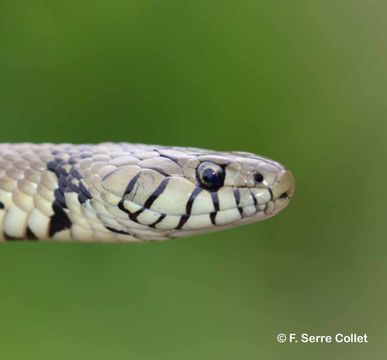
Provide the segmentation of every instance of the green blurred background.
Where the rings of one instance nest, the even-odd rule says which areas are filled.
[[[54,1],[26,1],[0,0],[0,142],[75,142],[124,141],[248,151],[266,155],[286,164],[295,174],[298,190],[290,207],[272,220],[222,232],[168,242],[143,245],[23,243],[4,244],[0,249],[0,359],[156,359],[212,359],[383,359],[387,350],[386,180],[387,82],[387,4],[382,0],[276,1],[174,1],[170,0]],[[333,335],[338,332],[368,334],[369,344],[278,344],[275,338],[278,332],[305,332],[316,335]]]

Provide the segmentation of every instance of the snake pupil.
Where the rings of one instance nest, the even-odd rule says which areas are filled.
[[[217,182],[218,177],[216,173],[213,169],[208,168],[204,170],[202,177],[204,181],[205,182],[209,184]]]
[[[197,172],[197,177],[201,185],[205,188],[209,190],[217,190],[223,185],[225,176],[223,168],[217,164],[211,163],[203,163],[198,166]]]

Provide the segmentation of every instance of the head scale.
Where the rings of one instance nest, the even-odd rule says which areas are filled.
[[[148,147],[148,151],[134,152],[124,158],[120,157],[112,160],[114,170],[104,175],[101,181],[104,197],[110,212],[113,212],[122,229],[143,239],[162,239],[178,237],[249,223],[271,217],[287,206],[294,193],[294,179],[291,173],[280,164],[272,160],[248,153],[236,152],[219,152],[190,148],[156,148]]]

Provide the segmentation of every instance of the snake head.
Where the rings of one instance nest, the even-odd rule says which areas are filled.
[[[101,178],[105,201],[108,202],[109,212],[115,215],[115,221],[119,223],[119,232],[135,235],[142,239],[164,239],[191,235],[253,222],[271,217],[287,206],[294,193],[294,179],[290,171],[275,161],[249,153],[235,152],[219,152],[190,148],[159,148],[149,150],[146,156],[142,150],[142,158],[134,153],[130,156],[132,160],[111,162],[117,168]]]

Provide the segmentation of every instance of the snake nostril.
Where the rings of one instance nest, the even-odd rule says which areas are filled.
[[[264,179],[264,176],[260,173],[258,172],[254,174],[254,179],[256,183],[262,183]]]
[[[281,199],[287,199],[289,196],[288,192],[286,192],[282,193],[279,197]]]

